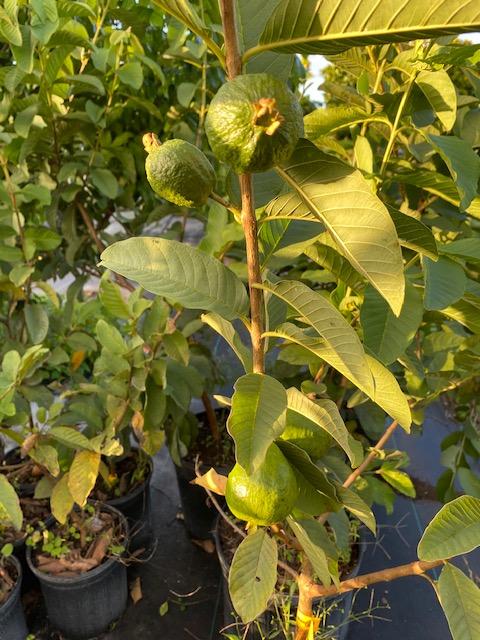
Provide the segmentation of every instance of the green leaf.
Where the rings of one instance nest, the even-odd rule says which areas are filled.
[[[452,305],[441,310],[441,313],[455,320],[472,331],[473,333],[480,334],[480,298],[466,293],[465,296],[460,300]]]
[[[357,379],[353,379],[346,374],[343,374],[349,379],[376,403],[384,409],[389,416],[398,420],[400,425],[408,432],[411,424],[411,415],[407,399],[401,390],[394,376],[380,363],[366,353],[366,357],[374,383],[374,390],[369,392],[366,387],[362,386]],[[266,336],[276,337],[291,341],[301,346],[333,366],[335,361],[335,355],[324,341],[310,336],[291,323],[285,323],[277,327],[275,331],[267,332]]]
[[[82,73],[84,74],[62,76],[59,81],[63,83],[68,82],[77,85],[77,92],[81,91],[92,92],[102,96],[105,95],[105,89],[99,77],[92,75]],[[62,43],[66,45],[70,43]]]
[[[350,287],[356,291],[363,288],[364,283],[361,277],[353,268],[347,260],[337,251],[335,247],[323,243],[325,236],[330,237],[326,233],[319,243],[304,249],[304,253],[308,258],[324,268]]]
[[[230,569],[228,582],[232,603],[236,611],[245,623],[251,622],[267,608],[268,602],[274,590],[277,578],[277,570],[278,552],[276,544],[268,535],[265,529],[259,529],[254,533],[250,534],[241,542],[236,551]]]
[[[278,297],[291,306],[299,316],[302,322],[309,324],[323,340],[326,348],[329,352],[329,363],[342,374],[362,388],[368,389],[368,393],[373,393],[373,380],[366,361],[366,357],[361,343],[356,333],[340,313],[327,299],[304,284],[294,281],[281,281],[275,284],[263,284],[262,288]]]
[[[117,318],[128,319],[130,316],[130,311],[128,306],[122,295],[120,287],[114,283],[109,278],[107,273],[106,276],[102,276],[99,289],[99,295],[101,303],[110,314]]]
[[[24,308],[25,319],[28,332],[31,339],[34,344],[39,344],[46,338],[49,327],[49,318],[42,304],[26,304]]]
[[[377,3],[359,3],[355,0],[332,0],[320,3],[315,0],[282,0],[268,21],[260,40],[260,45],[247,52],[247,58],[265,50],[273,50],[285,52],[309,54],[329,54],[338,53],[355,46],[377,45],[386,43],[407,41],[478,30],[480,26],[480,11],[476,0],[468,0],[459,5],[457,0],[434,0],[427,9],[415,0],[407,0],[400,5],[394,0],[383,0]]]
[[[416,491],[412,481],[408,474],[402,471],[395,469],[391,469],[387,467],[381,467],[378,472],[386,482],[387,482],[395,489],[401,493],[411,498],[416,498]]]
[[[0,474],[0,506],[5,512],[8,519],[17,531],[21,531],[23,520],[23,514],[20,505],[19,498],[14,488],[7,479],[5,475]]]
[[[67,473],[57,482],[53,488],[50,499],[51,510],[53,515],[59,523],[64,524],[66,521],[67,517],[74,505],[74,500],[68,488],[69,478],[69,474]]]
[[[447,257],[441,256],[437,262],[433,262],[427,257],[424,258],[423,265],[425,276],[425,283],[424,304],[426,309],[431,310],[441,310],[456,302],[464,295],[467,282],[467,278],[464,270],[461,265]]]
[[[91,176],[92,181],[96,188],[104,195],[111,199],[115,199],[118,194],[118,182],[114,175],[110,170],[98,168],[96,169],[92,169]]]
[[[252,357],[250,351],[242,341],[240,337],[231,323],[224,319],[216,313],[211,312],[202,315],[201,317],[202,321],[216,331],[219,335],[223,337],[230,346],[242,364],[246,373],[252,372]]]
[[[460,203],[461,198],[453,180],[449,177],[439,173],[429,170],[417,170],[412,172],[398,173],[394,175],[394,181],[397,182],[409,184],[429,192],[458,207]],[[471,215],[480,219],[480,197],[476,197],[466,210]]]
[[[337,489],[339,496],[345,508],[367,526],[374,535],[376,534],[376,522],[375,517],[371,509],[355,491],[339,486]]]
[[[108,351],[117,355],[124,355],[129,350],[119,330],[112,325],[109,325],[105,320],[101,319],[97,321],[96,330],[96,335],[101,345]]]
[[[477,640],[480,636],[480,588],[459,569],[448,562],[443,568],[437,586],[440,603],[446,616],[453,640]]]
[[[358,460],[356,456],[356,452],[352,450],[348,431],[345,425],[336,405],[333,401],[325,399],[313,401],[295,388],[292,387],[287,390],[287,405],[289,410],[297,413],[305,417],[321,429],[327,432],[347,454],[353,467],[358,466],[362,460]]]
[[[418,556],[421,560],[432,561],[445,559],[467,553],[480,546],[480,499],[467,496],[461,496],[442,507],[429,524],[426,529],[418,545]]]
[[[228,431],[235,441],[237,462],[244,468],[247,473],[254,473],[264,461],[268,448],[283,431],[285,427],[287,396],[285,389],[276,379],[263,374],[251,373],[238,378],[234,386],[235,391],[232,398],[232,407],[227,423]]]
[[[53,446],[41,444],[36,446],[30,450],[29,455],[36,463],[48,470],[48,471],[53,477],[57,477],[59,475],[60,471],[58,456],[58,452]]]
[[[440,246],[439,248],[441,253],[456,256],[472,262],[480,262],[480,238],[476,237],[466,238],[454,241]]]
[[[310,140],[314,141],[323,136],[328,135],[340,129],[368,121],[377,121],[389,123],[388,118],[384,115],[377,113],[368,114],[363,109],[353,106],[340,105],[322,108],[313,111],[304,117],[305,137]]]
[[[147,290],[174,300],[189,308],[213,311],[230,320],[248,313],[248,300],[245,288],[240,279],[218,260],[186,244],[161,238],[138,237],[126,240],[113,244],[103,252],[101,265],[137,282]]]
[[[320,151],[309,141],[301,139],[287,164],[277,170],[295,192],[280,196],[267,206],[269,216],[296,217],[311,212],[323,223],[336,242],[339,248],[355,269],[371,282],[371,283],[388,302],[395,314],[400,312],[404,297],[404,279],[402,254],[395,227],[384,204],[372,192],[370,186],[359,171]]]
[[[165,334],[163,337],[163,344],[166,354],[170,357],[181,362],[186,365],[188,365],[190,355],[188,342],[184,335],[179,331],[177,330],[170,334]]]
[[[101,454],[91,451],[81,451],[76,453],[68,475],[68,489],[75,502],[81,507],[85,506],[87,500],[96,482],[99,469]]]
[[[164,12],[168,13],[185,25],[195,34],[205,41],[210,50],[215,54],[220,61],[224,61],[224,56],[221,49],[212,38],[204,22],[198,14],[196,10],[188,0],[153,0],[153,4],[160,8]]]
[[[323,585],[328,586],[331,584],[331,579],[328,564],[328,558],[324,547],[326,542],[328,548],[331,549],[332,544],[323,526],[318,522],[314,520],[295,520],[289,516],[288,522],[295,536],[298,540],[311,563],[315,573]]]
[[[466,211],[474,199],[477,195],[477,188],[480,177],[480,159],[469,143],[454,136],[441,136],[429,135],[428,138],[432,145],[443,159],[447,166],[457,187],[460,197],[460,207]]]
[[[457,101],[456,90],[454,85],[448,74],[444,69],[436,71],[421,71],[415,81],[425,95],[436,115],[447,132],[451,130],[456,121]]]
[[[388,209],[394,223],[399,240],[401,245],[427,256],[433,260],[437,260],[438,252],[436,242],[432,232],[428,227],[418,220],[395,209],[389,206]]]
[[[0,35],[10,44],[18,47],[22,46],[22,34],[17,19],[16,15],[9,14],[4,8],[0,6]]]
[[[9,276],[10,281],[14,283],[18,287],[22,286],[32,274],[36,268],[26,265],[18,264],[10,271]]]
[[[71,427],[61,426],[49,428],[48,436],[67,447],[74,449],[91,449],[90,442],[88,438],[79,431]]]
[[[119,68],[118,72],[118,76],[123,83],[129,85],[135,90],[139,90],[142,86],[144,80],[143,73],[142,65],[138,62],[128,62]]]
[[[27,138],[35,116],[37,114],[38,106],[37,104],[32,104],[21,111],[16,115],[14,124],[14,128],[16,132],[19,136],[23,138]]]
[[[392,363],[403,354],[414,338],[422,320],[423,314],[423,307],[420,291],[407,282],[405,298],[399,317],[395,316],[383,298],[370,285],[366,290],[360,316],[364,337],[364,344],[383,364],[388,365]]]

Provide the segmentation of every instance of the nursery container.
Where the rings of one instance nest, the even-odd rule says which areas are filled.
[[[25,618],[20,597],[21,593],[22,573],[21,565],[17,558],[12,556],[7,559],[7,562],[14,566],[17,574],[17,578],[15,586],[9,595],[8,599],[0,607],[0,640],[25,640],[28,634]]]
[[[126,607],[128,598],[127,571],[125,564],[114,558],[110,558],[92,570],[72,578],[64,578],[44,573],[34,566],[32,556],[32,549],[27,547],[27,561],[31,570],[39,580],[47,611],[47,615],[52,627],[58,630],[70,640],[87,640],[107,631],[110,625],[121,617]],[[104,504],[101,509],[116,515],[122,524],[126,537],[124,541],[126,547],[128,543],[128,525],[125,516],[114,507]]]
[[[262,630],[262,634],[252,625],[246,637],[242,635],[242,625],[236,619],[228,588],[228,575],[230,567],[224,554],[218,527],[220,516],[216,519],[216,525],[213,532],[217,554],[222,571],[223,579],[222,587],[223,591],[224,623],[230,633],[236,633],[246,640],[263,640],[263,633],[268,634],[272,614],[267,610],[257,619]],[[329,613],[326,620],[326,626],[335,627],[334,635],[330,636],[332,640],[346,640],[348,634],[349,620],[353,596],[353,590],[340,595],[325,599],[325,605],[337,604]],[[359,529],[361,534],[359,541],[358,558],[354,568],[343,579],[348,579],[357,577],[365,549],[365,541],[362,533],[363,529]],[[291,612],[295,614],[299,596],[291,596]],[[314,607],[319,605],[322,599],[316,598],[313,602]]]
[[[129,526],[130,538],[129,549],[133,551],[150,546],[152,538],[150,483],[153,469],[153,463],[150,458],[148,462],[149,468],[148,473],[143,482],[126,495],[108,500],[107,504],[115,508],[123,514],[127,520]]]

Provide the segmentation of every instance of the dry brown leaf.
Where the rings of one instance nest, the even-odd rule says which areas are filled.
[[[198,477],[191,481],[192,483],[203,487],[219,495],[225,496],[227,477],[223,475],[217,473],[214,468],[210,468],[208,472],[203,475]]]
[[[23,458],[27,456],[29,452],[36,444],[39,438],[39,434],[34,433],[27,436],[22,445],[21,450],[21,457]]]
[[[192,542],[199,547],[209,554],[213,554],[215,551],[215,545],[213,541],[211,539],[203,540],[192,539]]]
[[[130,584],[130,595],[133,602],[135,604],[140,601],[143,597],[143,595],[141,585],[141,579],[142,578],[138,577]]]
[[[76,351],[72,354],[70,362],[72,371],[76,371],[84,361],[86,355],[85,351],[79,350],[80,351]]]

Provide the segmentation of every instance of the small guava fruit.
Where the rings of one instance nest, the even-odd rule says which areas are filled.
[[[291,411],[287,411],[287,417],[286,426],[280,438],[296,445],[306,451],[316,461],[327,453],[332,444],[332,437],[325,431],[300,414]]]
[[[297,99],[284,83],[273,76],[265,73],[240,75],[223,85],[214,97],[210,105],[205,122],[205,129],[210,146],[217,158],[232,166],[237,174],[266,171],[288,160],[304,130],[302,109]]]
[[[215,171],[203,152],[192,144],[180,139],[171,139],[162,144],[154,133],[148,133],[143,136],[143,144],[148,154],[145,164],[147,178],[151,186],[157,195],[175,204],[191,208],[200,207],[206,203],[215,186]]]
[[[252,474],[247,474],[243,467],[237,463],[229,474],[226,486],[225,496],[229,508],[234,515],[240,519],[253,524],[267,526],[284,520],[291,512],[297,499],[298,489],[296,478],[293,470],[287,460],[276,445],[272,444],[269,448],[264,461],[260,467]]]

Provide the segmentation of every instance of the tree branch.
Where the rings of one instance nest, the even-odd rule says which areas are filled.
[[[263,291],[255,286],[262,283],[259,257],[257,223],[255,211],[252,180],[250,174],[244,174],[239,176],[242,206],[241,219],[246,242],[246,254],[250,297],[252,354],[253,358],[253,371],[257,373],[264,373],[264,342],[262,337],[264,322],[264,300]],[[224,34],[227,70],[229,79],[233,79],[242,72],[242,62],[238,44],[234,4],[233,0],[220,0],[220,4]]]

